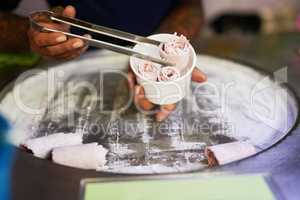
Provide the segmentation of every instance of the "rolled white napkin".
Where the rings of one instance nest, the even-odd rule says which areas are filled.
[[[256,154],[256,150],[254,146],[253,145],[246,142],[239,142],[241,141],[237,142],[223,144],[207,147],[205,150],[205,154],[208,160],[208,162],[209,166],[224,165],[250,156]]]
[[[84,144],[72,146],[62,147],[57,148],[53,150],[52,155],[53,162],[63,165],[73,167],[84,169],[90,169],[99,170],[103,169],[107,161],[106,159],[106,155],[109,151],[102,146],[95,143],[91,143],[89,144]]]
[[[182,73],[185,68],[187,67],[189,60],[190,50],[190,46],[189,42],[185,36],[181,35],[182,36],[177,36],[176,32],[175,35],[176,37],[169,42],[163,43],[159,46],[159,51],[161,58],[162,58],[170,62],[176,63],[176,68]]]
[[[29,150],[31,150],[36,157],[43,158],[47,158],[50,154],[53,149],[58,147],[82,144],[82,136],[81,134],[73,133],[57,133],[55,134],[54,134],[42,137],[30,139],[26,140],[23,144],[23,146]]]

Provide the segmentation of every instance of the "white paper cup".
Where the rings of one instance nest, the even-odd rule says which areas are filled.
[[[138,68],[139,64],[142,60],[134,57],[130,57],[130,65],[137,78],[137,81],[139,85],[143,86],[145,93],[146,98],[150,101],[155,104],[161,105],[172,104],[177,102],[181,100],[185,97],[190,86],[192,72],[195,67],[196,63],[196,55],[195,51],[190,44],[190,51],[189,60],[188,64],[186,68],[182,73],[183,75],[179,78],[173,81],[165,82],[160,82],[148,80],[139,73]],[[160,58],[159,51],[158,47],[153,45],[147,44],[136,44],[133,49],[148,55],[155,57]],[[177,36],[173,34],[156,34],[149,36],[149,38],[157,40],[164,42],[167,42]]]

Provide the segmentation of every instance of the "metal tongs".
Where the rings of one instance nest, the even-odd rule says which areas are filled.
[[[98,25],[93,24],[85,21],[74,18],[66,17],[56,13],[49,11],[39,11],[32,13],[29,17],[32,27],[39,31],[44,32],[57,32],[65,34],[65,35],[81,39],[88,42],[89,45],[94,47],[107,49],[115,52],[135,57],[142,59],[147,60],[160,64],[164,66],[173,66],[174,64],[161,59],[150,56],[139,52],[131,48],[122,46],[107,42],[71,33],[42,26],[38,21],[45,21],[47,22],[52,21],[69,25],[77,28],[86,30],[86,31],[104,35],[114,38],[131,42],[137,44],[149,44],[159,46],[162,42],[130,33],[106,27]]]

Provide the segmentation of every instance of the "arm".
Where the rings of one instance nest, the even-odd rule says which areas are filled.
[[[32,51],[41,55],[45,58],[64,59],[70,59],[75,58],[81,55],[87,48],[87,44],[83,41],[79,39],[75,38],[69,38],[64,35],[60,33],[43,33],[30,28],[28,19],[7,12],[8,8],[13,10],[12,5],[7,4],[0,5],[0,28],[1,32],[0,37],[1,42],[0,45],[0,51],[10,51],[14,52],[21,51]],[[46,22],[41,19],[39,22],[42,25],[46,27],[60,30],[69,31],[69,27],[61,24],[50,22]],[[75,7],[69,6],[62,10],[62,14],[70,17],[74,17],[76,12]],[[8,2],[12,0],[4,0]]]
[[[14,14],[13,14],[9,12],[18,6],[19,0],[2,0],[0,6],[0,31],[1,29],[0,39],[1,43],[0,44],[0,51],[25,51],[29,50],[29,44],[26,33],[28,29],[29,25],[27,18],[18,16]]]
[[[188,38],[192,40],[193,39],[200,33],[201,28],[204,23],[204,15],[203,11],[202,2],[201,0],[181,0],[180,4],[168,15],[162,23],[158,31],[161,32],[165,32],[172,33],[176,32],[184,35]]]

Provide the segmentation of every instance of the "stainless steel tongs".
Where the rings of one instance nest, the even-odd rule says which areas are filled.
[[[122,40],[128,41],[137,44],[143,43],[148,44],[159,46],[162,42],[155,40],[140,36],[130,33],[98,25],[93,24],[79,19],[66,17],[56,13],[49,11],[39,11],[32,13],[29,17],[31,24],[31,26],[39,31],[44,32],[59,32],[69,36],[81,39],[88,42],[89,45],[95,47],[107,49],[116,52],[127,55],[154,62],[160,64],[164,66],[173,66],[174,64],[161,59],[150,56],[139,52],[131,48],[118,45],[112,43],[106,42],[67,32],[50,28],[45,27],[39,24],[38,20],[52,21],[69,25],[77,28],[86,30],[86,31],[104,35]]]

